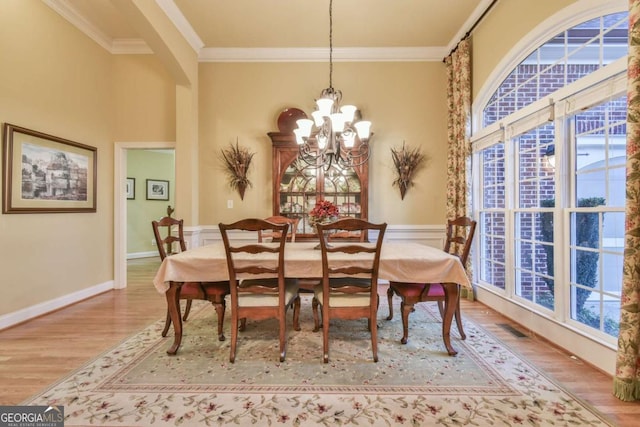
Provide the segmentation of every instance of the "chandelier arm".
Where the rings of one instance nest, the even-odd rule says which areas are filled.
[[[320,156],[320,154],[316,154],[312,152],[307,142],[306,144],[299,145],[299,158],[303,160],[306,164],[310,166],[317,167],[318,159]]]
[[[349,167],[353,167],[360,166],[368,162],[370,155],[370,147],[368,142],[362,142],[359,146],[348,151],[347,156],[347,162],[349,165]]]
[[[326,156],[326,157],[323,158],[323,163],[325,166],[325,171],[329,171],[331,167],[333,162],[334,156]],[[326,159],[328,157],[328,161],[327,163]]]

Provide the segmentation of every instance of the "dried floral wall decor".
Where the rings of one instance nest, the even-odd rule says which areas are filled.
[[[407,189],[414,185],[413,180],[417,171],[423,167],[428,157],[422,153],[421,154],[420,148],[408,148],[403,141],[402,149],[391,148],[391,151],[396,173],[396,177],[393,183],[394,186],[398,186],[400,190],[401,198],[404,199]]]
[[[250,152],[246,147],[239,147],[237,140],[235,146],[231,143],[228,149],[221,149],[221,160],[223,161],[230,188],[239,192],[242,201],[243,200],[246,188],[252,186],[252,184],[247,176],[252,159],[255,153]]]

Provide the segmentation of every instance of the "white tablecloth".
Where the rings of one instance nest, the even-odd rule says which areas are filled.
[[[467,288],[471,287],[468,277],[459,259],[439,249],[416,243],[391,243],[383,242],[379,272],[379,279],[398,282],[455,283]],[[222,241],[209,245],[199,247],[165,258],[154,279],[154,285],[159,292],[164,293],[169,287],[169,282],[196,282],[229,280],[224,247]],[[287,243],[285,255],[285,273],[286,277],[305,278],[316,278],[322,276],[321,251],[314,249],[316,242]],[[351,265],[354,261],[355,255],[343,254]],[[250,263],[256,264],[255,256]],[[335,245],[345,244],[331,242]]]

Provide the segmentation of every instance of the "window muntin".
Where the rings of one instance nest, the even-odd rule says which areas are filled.
[[[506,242],[505,235],[506,229],[505,216],[504,212],[481,211],[480,216],[480,226],[478,231],[481,251],[480,260],[480,280],[500,289],[505,290],[506,286]]]
[[[536,208],[541,207],[544,200],[555,199],[555,191],[554,170],[548,162],[547,154],[554,142],[555,136],[554,123],[547,123],[517,137],[514,142],[516,146],[518,184],[518,208]]]
[[[505,171],[504,144],[500,143],[484,150],[482,155],[483,159],[483,204],[485,208],[505,208]]]
[[[482,127],[485,127],[532,103],[626,55],[628,43],[628,23],[627,12],[606,15],[583,23],[561,33],[552,38],[533,52],[518,65],[500,85],[483,110],[482,117]]]
[[[549,228],[548,220],[553,217],[553,212],[528,212],[516,211],[514,224],[516,229],[514,266],[515,288],[515,295],[542,306],[553,311],[555,305],[553,258],[554,250],[552,220]]]

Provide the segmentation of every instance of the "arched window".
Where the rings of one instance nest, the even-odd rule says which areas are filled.
[[[514,50],[515,66],[495,78],[494,88],[474,110],[480,114],[479,130],[472,138],[476,176],[474,208],[480,224],[477,241],[476,274],[479,285],[560,324],[566,324],[597,341],[613,344],[618,334],[624,231],[624,175],[626,144],[626,60],[628,40],[628,19],[626,11],[615,11],[574,23],[528,51]]]
[[[482,110],[482,127],[485,127],[525,107],[533,102],[545,97],[614,61],[627,55],[628,39],[628,26],[627,11],[599,17],[588,21],[561,32],[536,49],[520,62],[494,92]]]

